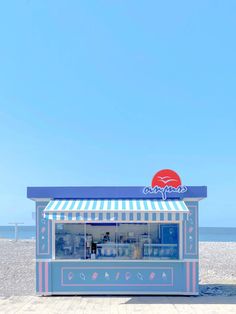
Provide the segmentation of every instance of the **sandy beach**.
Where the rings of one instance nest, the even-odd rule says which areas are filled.
[[[149,305],[148,311],[154,306],[162,304],[167,311],[172,312],[166,308],[170,305],[173,304],[173,313],[186,312],[191,313],[184,305],[191,304],[192,313],[197,313],[202,309],[199,304],[206,304],[218,307],[222,305],[227,313],[236,313],[236,243],[230,242],[223,243],[217,242],[200,242],[200,278],[201,292],[199,297],[94,297],[37,297],[34,290],[35,284],[35,240],[21,240],[17,242],[1,239],[0,244],[1,257],[0,258],[0,313],[23,313],[28,310],[36,312],[40,309],[49,313],[60,313],[60,302],[67,311],[73,310],[73,306],[82,310],[78,313],[93,313],[99,309],[103,309],[103,313],[110,313],[111,308],[113,313],[120,313],[130,312],[133,308],[135,312],[143,311],[145,306]],[[214,307],[212,313],[218,313],[218,310]],[[127,311],[124,304],[127,304]],[[50,305],[53,305],[50,311]]]

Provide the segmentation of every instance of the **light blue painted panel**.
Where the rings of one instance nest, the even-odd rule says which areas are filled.
[[[186,204],[190,212],[187,220],[183,221],[183,257],[186,258],[190,259],[194,259],[198,258],[198,202],[186,202]]]
[[[194,294],[198,293],[198,266],[196,262],[119,262],[111,262],[102,263],[92,262],[52,262],[52,294],[63,293],[79,294],[80,293],[94,294],[98,293],[125,294],[133,294],[137,293],[146,294],[170,293],[181,294]]]
[[[51,267],[52,263],[47,261],[44,262],[42,261],[38,262],[36,262],[36,292],[40,294],[47,294],[51,292],[52,290],[52,278]]]
[[[51,243],[52,231],[52,221],[47,219],[43,217],[43,211],[47,205],[49,203],[47,202],[36,202],[36,258],[43,259],[47,259],[52,257],[52,247]]]

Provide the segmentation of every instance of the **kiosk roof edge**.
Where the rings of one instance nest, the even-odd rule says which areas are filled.
[[[161,199],[162,197],[159,193],[147,194],[144,193],[145,186],[76,186],[58,187],[55,186],[51,187],[27,187],[27,198],[32,199],[66,199],[87,198],[85,199],[94,198],[104,198],[123,199],[121,198],[130,199]],[[202,199],[207,197],[207,186],[187,186],[186,192],[179,194],[175,192],[167,194],[167,199],[185,199],[187,198]]]

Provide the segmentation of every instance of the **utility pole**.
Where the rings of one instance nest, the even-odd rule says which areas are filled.
[[[21,225],[19,224],[23,225],[25,223],[15,222],[13,223],[8,223],[15,226],[15,241],[19,240],[18,239],[18,225]]]

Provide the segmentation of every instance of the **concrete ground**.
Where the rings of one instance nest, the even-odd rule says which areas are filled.
[[[236,296],[210,296],[188,297],[147,296],[133,297],[128,296],[114,297],[111,296],[101,297],[88,296],[84,297],[77,296],[59,297],[55,296],[51,297],[27,296],[14,296],[10,297],[0,298],[0,314],[15,313],[74,313],[85,314],[93,313],[97,314],[102,313],[121,314],[140,313],[145,314],[150,313],[154,314],[159,313],[166,313],[170,314],[175,313],[187,314],[196,313],[212,314],[221,313],[236,313]]]

